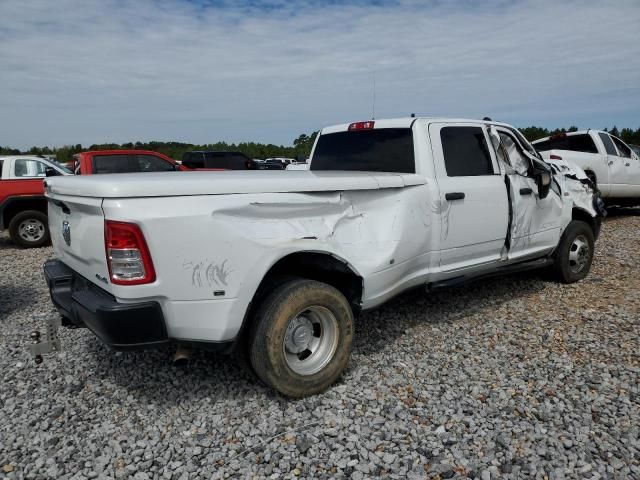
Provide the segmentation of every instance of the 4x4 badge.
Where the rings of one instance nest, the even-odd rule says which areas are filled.
[[[71,245],[71,231],[69,222],[65,220],[62,224],[62,235],[68,247]]]

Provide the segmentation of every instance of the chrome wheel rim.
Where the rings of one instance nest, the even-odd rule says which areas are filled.
[[[338,322],[334,314],[327,308],[320,306],[312,306],[306,308],[291,318],[288,322],[283,341],[283,348],[285,360],[289,368],[299,375],[311,375],[320,371],[330,362],[334,355],[338,346],[339,334]]]
[[[572,273],[579,273],[585,269],[589,261],[590,253],[590,249],[588,241],[584,235],[578,235],[571,244],[569,252],[569,268]]]
[[[27,241],[32,242],[36,242],[42,239],[45,235],[46,230],[44,224],[40,221],[36,219],[26,219],[20,223],[18,229],[18,233],[21,238]]]

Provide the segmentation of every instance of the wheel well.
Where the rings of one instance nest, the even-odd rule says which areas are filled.
[[[47,201],[43,198],[26,198],[24,199],[17,199],[9,200],[7,205],[2,209],[1,213],[2,215],[0,223],[6,228],[7,228],[12,219],[19,213],[28,210],[35,210],[47,214]]]
[[[328,284],[339,290],[347,299],[356,313],[360,310],[363,291],[363,279],[345,262],[329,254],[313,252],[297,252],[282,258],[272,266],[261,281],[247,310],[243,324],[236,340],[236,345],[243,343],[240,339],[249,333],[251,323],[257,309],[264,299],[285,279],[293,277],[298,277],[320,281]]]
[[[579,208],[574,207],[572,210],[572,220],[582,221],[588,224],[592,230],[595,238],[597,238],[599,230],[599,226],[597,220],[587,212]]]
[[[279,277],[295,276],[320,281],[331,285],[340,291],[354,307],[359,308],[363,289],[363,279],[353,271],[347,263],[329,254],[310,252],[300,252],[286,256],[275,263],[267,273],[260,284],[257,293],[263,290],[270,290],[274,280]]]
[[[592,170],[588,169],[584,171],[586,172],[585,173],[590,180],[595,184],[597,185],[597,177],[594,171]]]

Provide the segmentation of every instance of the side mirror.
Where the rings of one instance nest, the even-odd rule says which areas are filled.
[[[537,171],[535,175],[536,182],[538,189],[538,195],[540,199],[545,199],[548,195],[550,190],[552,178],[550,173],[545,171]]]
[[[59,176],[59,172],[53,168],[51,167],[46,167],[45,170],[45,177]]]

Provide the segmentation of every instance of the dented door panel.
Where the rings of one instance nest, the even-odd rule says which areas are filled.
[[[509,240],[506,245],[509,259],[519,259],[540,255],[553,249],[557,244],[559,238],[562,221],[563,200],[557,191],[551,190],[545,199],[540,198],[536,181],[531,175],[531,160],[507,129],[497,128],[499,140],[491,137],[507,177],[507,183],[510,190],[511,216]]]

